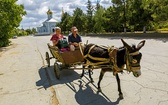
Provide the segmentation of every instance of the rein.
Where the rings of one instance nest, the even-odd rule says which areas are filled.
[[[116,59],[118,58],[115,58],[109,55],[109,58],[106,58],[94,57],[89,54],[94,47],[98,45],[92,45],[89,49],[88,53],[85,56],[84,54],[84,58],[86,61],[86,65],[97,66],[101,65],[102,64],[110,63],[110,66],[113,71],[113,75],[116,75],[116,73],[121,73],[123,69],[124,70],[125,70],[129,72],[129,73],[135,71],[133,70],[138,70],[140,69],[139,64],[140,63],[136,63],[137,61],[135,59],[134,60],[132,56],[138,55],[139,53],[139,51],[133,52],[134,53],[129,53],[128,49],[126,48],[124,60],[126,63],[126,69],[124,69],[124,66],[120,68],[117,66],[117,62]],[[114,50],[114,46],[110,47],[106,47],[108,48],[99,46],[97,46],[105,49],[107,49],[107,50],[109,54]],[[97,61],[99,62],[94,63],[87,59],[88,58],[89,58],[93,60]],[[132,63],[133,62],[135,63]]]
[[[94,57],[89,54],[91,51],[96,45],[92,45],[89,50],[87,54],[85,56],[84,54],[84,59],[86,59],[86,63],[89,65],[95,66],[98,65],[108,63],[110,62],[110,59],[108,58],[106,58]],[[100,61],[96,63],[94,63],[90,62],[87,58],[87,57],[93,59],[91,60]]]

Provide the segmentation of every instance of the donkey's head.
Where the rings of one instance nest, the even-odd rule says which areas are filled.
[[[141,69],[140,63],[142,55],[139,51],[144,45],[145,44],[145,40],[141,41],[137,46],[137,47],[134,45],[131,46],[126,43],[122,38],[121,40],[123,44],[126,49],[125,57],[126,67],[127,71],[132,72],[134,73],[132,74],[136,77],[139,77],[141,74],[141,72],[140,67]]]

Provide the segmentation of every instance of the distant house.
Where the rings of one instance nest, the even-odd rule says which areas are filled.
[[[48,19],[43,22],[38,28],[37,26],[37,30],[38,34],[48,34],[52,33],[53,28],[56,26],[56,22],[57,22],[52,16],[52,11],[50,11],[50,9],[47,11]]]

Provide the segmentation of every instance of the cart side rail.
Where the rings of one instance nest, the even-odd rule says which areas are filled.
[[[54,46],[56,47],[50,45],[49,43],[47,44],[50,51],[53,57],[57,59],[58,61],[63,63],[64,64],[65,64],[64,60],[61,55],[59,50],[58,47]]]

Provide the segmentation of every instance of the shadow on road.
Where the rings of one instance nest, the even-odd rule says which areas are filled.
[[[76,100],[79,105],[114,105],[119,104],[120,100],[120,98],[119,98],[114,102],[113,102],[103,93],[102,92],[100,93],[97,92],[97,93],[94,92],[90,85],[94,85],[93,84],[89,82],[87,83],[83,80],[81,81],[80,79],[79,81],[78,81],[80,85],[79,86],[79,90],[76,92],[75,97]],[[84,87],[82,84],[82,81],[85,82],[86,83]]]
[[[81,105],[91,104],[102,105],[114,105],[118,104],[120,100],[119,98],[114,102],[113,102],[103,93],[102,92],[98,93],[94,92],[94,89],[93,91],[92,87],[97,88],[94,84],[89,82],[89,79],[85,76],[83,77],[87,78],[85,80],[81,79],[80,80],[80,76],[76,71],[72,70],[62,70],[61,73],[61,78],[58,80],[56,79],[54,70],[53,66],[50,67],[40,68],[39,71],[40,80],[37,81],[35,85],[39,87],[39,89],[43,88],[47,89],[49,87],[53,85],[57,85],[64,84],[71,90],[75,93],[75,98],[77,103]],[[76,79],[78,83],[73,84]],[[83,82],[85,85],[84,87],[82,84]],[[49,77],[49,81],[48,79]],[[85,90],[84,88],[85,86]]]
[[[50,86],[46,73],[46,69],[42,67],[41,67],[38,72],[39,72],[40,80],[39,79],[36,83],[36,86],[40,87],[38,89],[42,88],[46,89]]]
[[[52,66],[50,67],[41,67],[38,72],[39,72],[40,80],[39,79],[36,83],[36,86],[40,87],[39,89],[43,87],[44,88],[46,89],[47,88],[54,85],[61,84],[65,84],[70,83],[77,79],[79,79],[80,75],[76,72],[73,70],[63,70],[60,72],[60,76],[61,75],[59,80],[57,79],[56,78],[54,70],[54,67]]]

